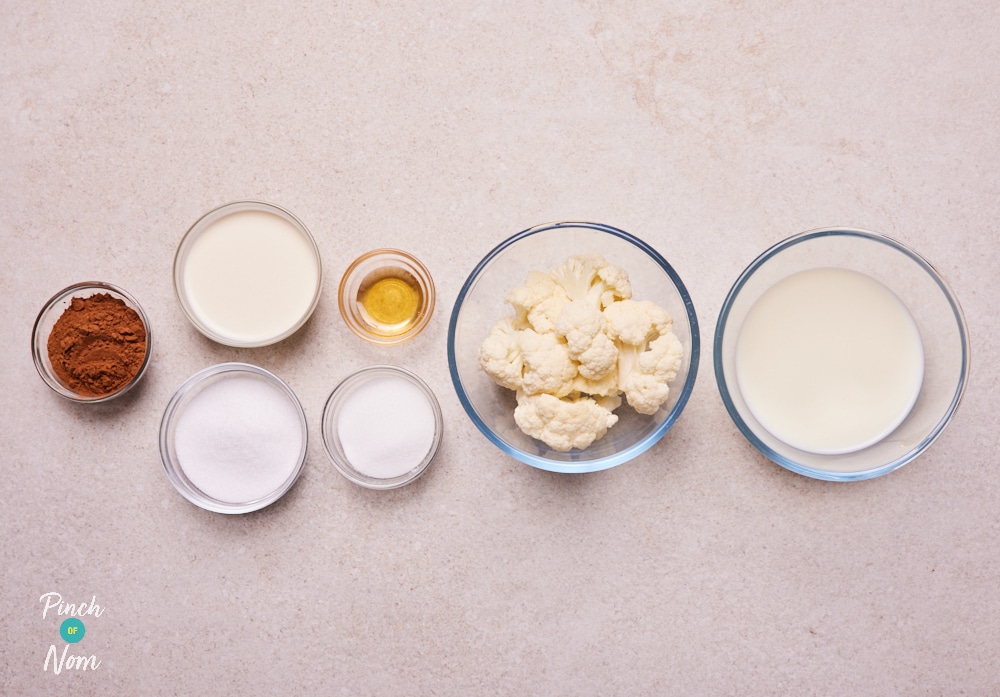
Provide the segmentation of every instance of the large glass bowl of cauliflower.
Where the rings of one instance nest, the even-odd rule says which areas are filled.
[[[449,368],[458,397],[476,427],[502,451],[527,464],[551,471],[573,473],[597,471],[627,462],[653,446],[677,420],[693,388],[698,363],[699,335],[694,306],[679,276],[655,248],[626,232],[599,223],[569,222],[533,227],[509,238],[490,252],[473,270],[459,294],[452,313],[448,337]]]

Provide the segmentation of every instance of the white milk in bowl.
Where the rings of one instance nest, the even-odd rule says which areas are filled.
[[[736,347],[736,371],[738,386],[750,412],[769,433],[787,444],[808,452],[829,455],[849,453],[868,447],[888,436],[905,418],[917,399],[923,379],[924,359],[920,333],[907,308],[891,290],[866,274],[839,268],[817,268],[795,273],[772,286],[752,305],[738,336]]]
[[[321,263],[314,241],[304,226],[284,210],[261,202],[239,202],[222,207],[203,217],[185,237],[175,263],[175,283],[189,317],[201,331],[217,341],[236,346],[262,346],[284,338],[299,328],[311,314],[318,300],[321,278]]]

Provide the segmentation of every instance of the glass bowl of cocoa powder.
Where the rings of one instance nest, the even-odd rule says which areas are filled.
[[[46,384],[59,395],[75,402],[88,403],[102,402],[124,395],[140,381],[148,367],[152,345],[150,325],[144,310],[129,293],[111,284],[100,282],[81,282],[61,290],[44,305],[35,322],[32,334],[32,353],[36,369]]]

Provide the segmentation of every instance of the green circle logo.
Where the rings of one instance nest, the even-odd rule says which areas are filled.
[[[76,643],[82,640],[85,634],[85,628],[83,622],[74,617],[65,620],[60,627],[60,635],[62,639],[68,643]]]

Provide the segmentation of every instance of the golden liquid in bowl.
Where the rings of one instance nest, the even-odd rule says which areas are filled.
[[[358,289],[357,302],[365,322],[377,333],[390,336],[401,334],[409,330],[419,318],[424,302],[423,294],[417,279],[406,270],[395,267],[375,270],[363,280]]]

